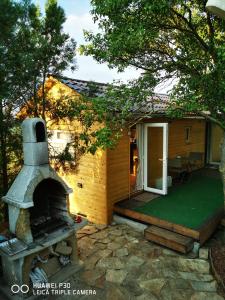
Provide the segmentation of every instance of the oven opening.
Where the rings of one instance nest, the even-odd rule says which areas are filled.
[[[33,197],[34,206],[30,208],[30,221],[32,234],[34,238],[40,237],[46,233],[50,233],[61,227],[65,226],[68,223],[65,221],[65,217],[68,213],[68,202],[66,192],[64,188],[60,183],[55,180],[51,179],[45,179],[38,184],[34,192]]]

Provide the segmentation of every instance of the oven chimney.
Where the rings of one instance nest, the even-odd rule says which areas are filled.
[[[37,166],[41,165],[48,164],[49,161],[48,156],[48,151],[47,134],[44,120],[43,120],[39,118],[34,118],[30,119],[27,119],[23,121],[22,125],[23,145],[24,161],[24,165],[31,166]]]

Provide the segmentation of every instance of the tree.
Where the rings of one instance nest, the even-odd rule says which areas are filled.
[[[194,112],[217,124],[225,131],[225,70],[224,66],[225,58],[225,21],[213,15],[206,10],[206,0],[170,0],[149,1],[145,0],[117,0],[113,1],[107,0],[103,2],[99,0],[91,0],[93,18],[99,25],[100,33],[84,32],[88,45],[81,46],[81,51],[87,55],[91,55],[100,63],[107,62],[110,67],[116,67],[122,72],[128,65],[143,70],[142,80],[147,82],[153,75],[156,84],[171,79],[177,80],[171,94],[172,108],[176,107],[176,114],[179,115],[185,112]],[[225,193],[225,137],[222,148],[220,172],[222,173]]]
[[[73,70],[76,68],[75,59],[76,42],[67,34],[63,32],[63,25],[66,20],[64,10],[57,4],[57,0],[47,0],[45,7],[45,14],[42,18],[38,7],[34,5],[30,5],[28,12],[29,12],[30,25],[27,33],[30,43],[28,44],[28,48],[31,54],[31,61],[30,68],[31,76],[29,81],[31,94],[29,99],[33,98],[34,102],[34,106],[32,107],[31,112],[36,117],[40,115],[37,107],[41,108],[41,116],[44,120],[46,117],[46,102],[45,95],[45,84],[48,74],[52,73],[56,75],[60,75],[62,71],[63,71],[69,67]],[[41,86],[41,92],[38,93],[38,89],[40,91]]]
[[[4,194],[7,192],[9,185],[22,163],[21,152],[21,139],[19,121],[16,116],[21,106],[28,105],[30,116],[42,116],[45,120],[46,109],[45,88],[45,81],[48,73],[51,72],[58,74],[70,66],[75,69],[75,52],[76,42],[63,32],[63,25],[66,19],[63,9],[59,7],[56,0],[50,0],[46,1],[45,15],[41,16],[39,8],[33,4],[28,0],[14,1],[16,0],[4,0],[0,2],[0,21],[1,25],[0,40],[0,171],[0,194]],[[30,106],[30,99],[33,99],[34,106]]]
[[[11,153],[13,153],[15,144],[10,141],[14,137],[14,132],[12,129],[15,125],[15,121],[13,114],[20,104],[20,96],[23,91],[22,86],[25,82],[25,77],[21,70],[21,66],[25,58],[20,56],[20,51],[21,41],[19,35],[17,35],[19,26],[21,25],[21,19],[23,12],[21,5],[8,0],[4,0],[0,2],[0,13],[1,27],[2,29],[0,35],[0,168],[1,170],[0,175],[1,185],[0,190],[4,193],[7,191],[9,178],[9,156],[8,147],[11,147]]]

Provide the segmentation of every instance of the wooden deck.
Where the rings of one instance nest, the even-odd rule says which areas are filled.
[[[216,212],[203,224],[197,230],[191,229],[181,225],[172,223],[165,220],[160,219],[153,216],[137,212],[129,208],[124,208],[118,203],[114,205],[114,212],[120,215],[125,216],[138,221],[148,224],[153,225],[175,232],[184,236],[192,238],[197,241],[202,245],[213,233],[220,222],[224,215],[224,210],[222,209]]]

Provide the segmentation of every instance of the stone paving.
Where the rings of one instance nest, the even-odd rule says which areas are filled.
[[[125,300],[190,300],[220,300],[224,299],[218,292],[217,283],[211,274],[209,262],[207,259],[207,251],[201,251],[200,258],[193,258],[193,253],[186,256],[177,253],[147,241],[143,238],[143,234],[126,225],[103,226],[99,225],[87,225],[78,232],[78,245],[80,258],[83,263],[83,269],[67,281],[71,283],[71,288],[76,289],[95,290],[97,295],[81,296],[71,296],[59,297],[65,299]]]

